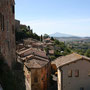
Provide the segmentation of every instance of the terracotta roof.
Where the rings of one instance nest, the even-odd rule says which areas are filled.
[[[41,68],[46,65],[48,64],[49,60],[47,61],[43,60],[45,61],[37,59],[31,59],[33,60],[29,60],[28,62],[25,62],[25,65],[29,68]]]
[[[52,60],[52,64],[56,64],[57,68],[60,67],[61,67],[75,61],[83,59],[90,60],[90,58],[89,58],[85,56],[80,55],[75,53],[72,53],[72,54],[65,56],[60,57],[53,61]]]
[[[24,50],[20,52],[17,52],[18,55],[22,55],[23,57],[26,56],[30,55],[31,54],[35,54],[35,55],[43,57],[48,58],[46,55],[46,52],[38,50],[39,49],[30,48],[25,50]],[[28,53],[27,54],[27,52],[28,52]],[[25,54],[25,55],[24,56],[24,54]]]
[[[51,38],[47,38],[44,40],[51,40]]]

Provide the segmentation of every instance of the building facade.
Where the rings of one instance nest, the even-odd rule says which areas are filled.
[[[15,10],[14,6],[15,8],[15,4],[14,0],[0,0],[0,55],[1,53],[4,57],[9,66],[11,67],[15,61],[16,57],[15,52],[15,18],[14,20],[15,14]]]
[[[19,33],[20,29],[20,21],[19,20],[15,20],[15,31],[18,31]]]
[[[57,63],[58,71],[58,90],[90,90],[90,84],[89,86],[90,80],[90,58],[88,58],[84,56],[79,55],[74,53],[75,54],[68,55],[64,57],[61,57],[57,59],[58,60],[56,61],[60,63]]]
[[[29,49],[23,50],[19,52],[17,52],[18,57],[18,61],[22,62],[24,65],[24,70],[26,85],[26,90],[49,90],[48,88],[50,84],[51,67],[51,64],[49,59],[47,55],[46,57],[46,53],[43,51],[37,50],[39,49],[30,48]]]

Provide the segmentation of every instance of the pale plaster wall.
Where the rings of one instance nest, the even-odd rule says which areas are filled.
[[[81,86],[82,88],[83,86],[84,90],[90,90],[90,76],[87,75],[90,73],[90,62],[86,60],[81,60],[79,61],[78,61],[74,63],[72,63],[62,67],[61,70],[63,71],[62,74],[63,75],[62,78],[61,83],[62,81],[62,86],[63,90],[80,90]],[[75,77],[75,70],[79,69],[77,70],[79,70],[79,77]],[[71,70],[72,70],[72,77],[68,77],[68,71]],[[61,76],[59,74],[59,80]],[[58,90],[60,90],[59,88]]]

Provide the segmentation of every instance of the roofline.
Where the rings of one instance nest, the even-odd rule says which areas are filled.
[[[24,64],[28,69],[41,69],[45,66],[49,64],[51,62],[49,62],[40,68],[30,68],[26,66],[28,65]]]
[[[81,58],[71,62],[69,62],[65,64],[58,67],[56,68],[62,68],[62,67],[75,62],[82,60],[86,60],[90,62],[90,59],[88,59],[84,57]]]

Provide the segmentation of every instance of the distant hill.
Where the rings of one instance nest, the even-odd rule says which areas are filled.
[[[57,32],[53,34],[48,35],[51,37],[77,37],[72,35],[67,34],[59,33]]]

